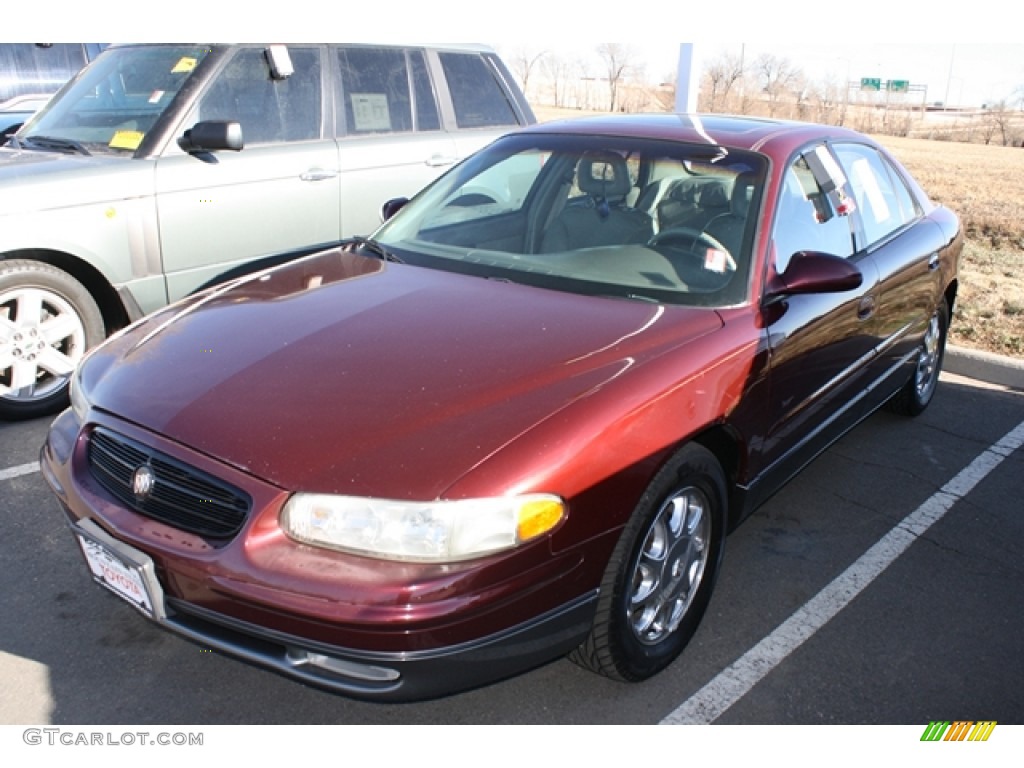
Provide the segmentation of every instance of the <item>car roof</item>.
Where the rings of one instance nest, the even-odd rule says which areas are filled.
[[[717,146],[758,151],[775,156],[786,154],[810,141],[826,139],[842,139],[874,144],[871,140],[861,134],[846,128],[810,123],[763,118],[714,114],[686,114],[660,113],[656,114],[616,114],[555,120],[536,125],[524,130],[533,133],[554,133],[587,135],[622,136],[659,139],[693,143],[707,143]]]

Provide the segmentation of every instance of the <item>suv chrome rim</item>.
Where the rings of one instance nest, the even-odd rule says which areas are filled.
[[[711,533],[710,505],[706,495],[697,488],[689,487],[676,493],[663,504],[647,533],[632,577],[632,593],[627,607],[629,623],[636,638],[642,643],[651,645],[662,641],[678,628],[700,585],[708,557],[708,545]]]
[[[46,397],[63,387],[85,350],[85,331],[82,321],[70,303],[55,293],[37,288],[19,288],[0,294],[0,397],[19,400],[32,400]]]

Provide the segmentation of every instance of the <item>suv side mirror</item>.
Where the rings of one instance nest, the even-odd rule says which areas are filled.
[[[182,137],[178,138],[178,145],[184,151],[190,154],[197,154],[221,150],[240,151],[244,146],[241,124],[236,121],[215,120],[198,122],[192,128],[185,131]]]

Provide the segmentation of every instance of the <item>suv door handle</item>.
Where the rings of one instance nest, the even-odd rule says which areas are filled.
[[[448,155],[435,154],[426,159],[426,164],[431,167],[436,167],[452,165],[457,161],[456,157]]]
[[[929,258],[928,267],[929,271],[933,271],[939,268],[940,264],[940,258],[938,253],[932,253]]]
[[[335,178],[339,175],[338,171],[314,168],[305,172],[300,175],[301,180],[306,181],[318,181],[331,179]]]

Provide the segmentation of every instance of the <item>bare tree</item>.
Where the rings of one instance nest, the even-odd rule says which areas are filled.
[[[1013,146],[1016,141],[1016,137],[1013,124],[1014,112],[1005,99],[988,107],[984,114],[983,121],[983,135],[985,144],[989,144],[997,132],[1003,146]]]
[[[564,58],[552,53],[542,58],[540,62],[542,72],[551,86],[553,105],[559,107],[565,106],[566,102],[570,65]]]
[[[506,60],[514,73],[519,78],[523,93],[527,92],[531,75],[539,63],[546,55],[548,51],[526,47],[522,47],[515,50],[506,56]]]
[[[769,115],[775,115],[783,98],[787,95],[796,91],[803,77],[800,69],[796,67],[787,59],[768,54],[762,54],[756,60],[754,66],[759,78],[759,85],[766,96],[769,104]]]
[[[704,70],[704,78],[707,84],[706,91],[708,100],[707,109],[710,113],[723,108],[731,88],[738,82],[742,80],[744,67],[742,58],[733,54],[725,53],[708,63]]]
[[[609,91],[609,110],[614,112],[618,105],[618,98],[620,89],[625,78],[633,74],[636,69],[636,55],[632,48],[618,43],[603,43],[597,46],[596,51],[604,65]]]

